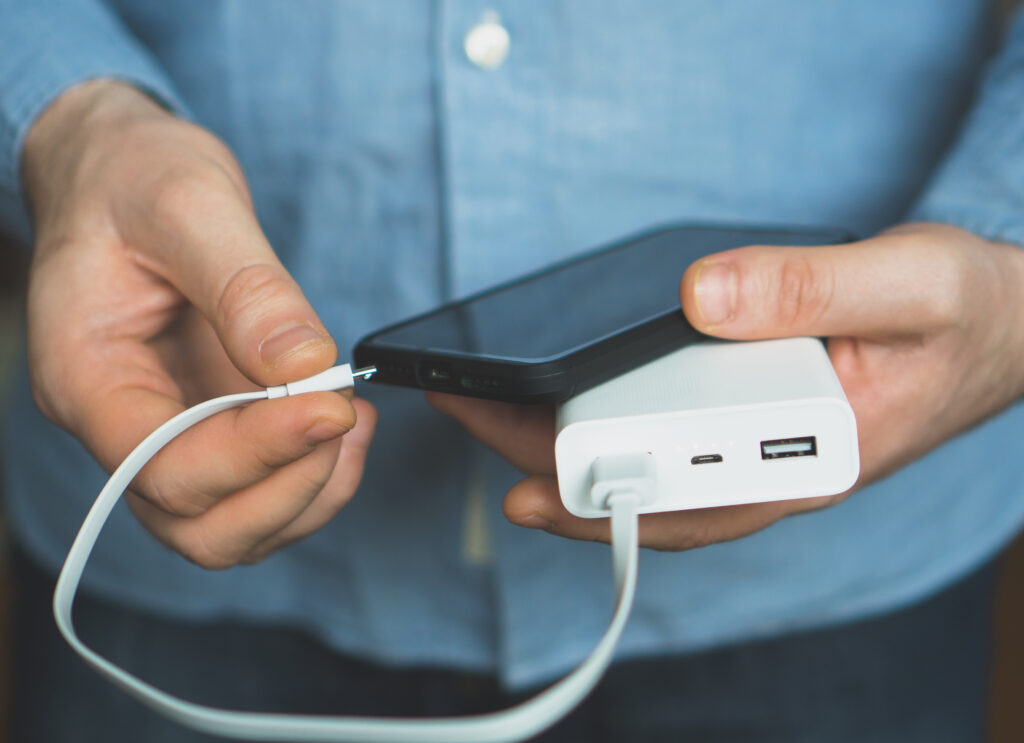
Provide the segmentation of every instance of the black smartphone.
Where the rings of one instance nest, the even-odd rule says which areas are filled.
[[[646,362],[704,337],[686,321],[679,304],[679,282],[686,267],[705,255],[750,244],[809,245],[839,244],[857,239],[849,231],[826,227],[785,227],[681,224],[659,228],[625,239],[370,334],[359,342],[352,356],[357,367],[376,366],[378,371],[370,381],[520,403],[557,403]]]

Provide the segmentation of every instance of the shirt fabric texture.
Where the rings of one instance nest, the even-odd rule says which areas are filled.
[[[125,79],[224,139],[244,165],[263,230],[346,354],[361,335],[404,317],[652,225],[687,220],[837,225],[867,236],[908,217],[954,223],[990,238],[1024,243],[1024,21],[1019,17],[999,40],[987,1],[919,0],[861,3],[832,0],[670,1],[420,1],[116,0],[0,0],[0,226],[28,244],[31,230],[18,175],[23,136],[46,104],[75,82],[102,76]],[[86,590],[118,602],[180,618],[234,617],[302,626],[340,650],[387,663],[443,666],[498,673],[511,688],[540,683],[566,671],[589,651],[608,622],[612,599],[608,548],[510,526],[500,513],[501,496],[519,475],[426,404],[418,391],[361,385],[359,392],[379,407],[380,423],[359,494],[326,528],[256,566],[207,573],[157,544],[121,504],[112,515],[83,580]],[[909,604],[966,574],[1013,536],[1024,519],[1024,458],[1009,456],[1024,424],[1024,407],[1018,404],[831,509],[791,518],[747,538],[684,553],[643,552],[635,611],[621,643],[620,658],[690,651],[858,618]],[[105,475],[76,441],[43,420],[33,406],[24,377],[5,419],[5,493],[15,536],[39,559],[56,570]],[[466,33],[493,8],[512,38],[508,59],[494,71],[473,66],[461,47]],[[469,492],[481,491],[493,558],[468,560],[462,544]]]

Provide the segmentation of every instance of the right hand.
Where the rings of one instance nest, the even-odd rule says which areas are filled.
[[[22,171],[36,226],[36,246],[29,277],[28,344],[31,381],[35,400],[45,416],[78,438],[107,471],[112,470],[153,429],[187,407],[212,396],[292,381],[328,368],[336,361],[336,345],[294,281],[281,264],[258,226],[242,171],[225,145],[207,131],[172,116],[132,86],[99,79],[69,89],[44,111],[27,134]],[[176,438],[142,470],[126,497],[135,515],[161,542],[203,567],[214,569],[257,560],[323,526],[350,500],[358,484],[377,415],[369,403],[329,391],[255,403],[215,415]]]

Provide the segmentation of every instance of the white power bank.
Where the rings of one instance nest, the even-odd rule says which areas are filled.
[[[568,511],[580,517],[606,517],[609,513],[591,495],[594,462],[599,458],[632,453],[650,453],[656,490],[640,509],[641,514],[837,494],[853,486],[860,472],[856,421],[821,341],[809,337],[749,342],[707,341],[680,349],[574,397],[560,406],[557,417],[556,462],[561,497]]]

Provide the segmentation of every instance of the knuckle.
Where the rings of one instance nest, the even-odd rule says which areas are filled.
[[[210,182],[208,177],[194,168],[170,169],[156,179],[151,198],[151,210],[154,223],[165,229],[177,227],[186,222],[194,215],[202,209],[210,192]]]
[[[299,455],[293,448],[277,439],[254,435],[250,421],[240,414],[234,417],[232,424],[232,436],[236,441],[247,442],[246,450],[235,452],[231,457],[232,465],[231,470],[234,480],[240,484],[264,479],[291,462]]]
[[[244,472],[247,474],[256,473],[256,476],[262,479],[270,475],[283,465],[283,458],[279,461],[279,455],[273,452],[265,450],[260,446],[255,446],[251,451],[251,458],[248,466],[252,469]],[[241,477],[244,470],[241,469],[237,474]]]
[[[205,512],[212,504],[213,498],[178,476],[147,467],[140,472],[133,485],[132,490],[161,510],[173,516],[187,518],[196,516]]]
[[[181,532],[173,548],[188,561],[207,570],[223,570],[232,567],[238,563],[242,555],[235,555],[229,550],[217,545],[217,540],[213,538],[197,523],[190,523],[190,528]]]
[[[215,310],[218,322],[225,326],[229,326],[237,320],[262,314],[279,303],[278,297],[292,289],[292,281],[269,264],[257,263],[239,268],[228,278],[219,296]]]
[[[947,327],[959,323],[965,316],[964,309],[972,293],[970,285],[971,272],[966,264],[968,259],[961,251],[952,249],[938,249],[932,244],[929,259],[930,272],[933,279],[926,284],[928,293],[922,318],[927,326],[934,328]]]
[[[176,123],[182,127],[181,131],[184,135],[184,140],[202,157],[204,162],[215,167],[224,173],[237,188],[245,189],[245,179],[243,169],[229,146],[222,140],[207,129],[190,122],[180,121]]]
[[[835,282],[830,272],[822,270],[804,256],[795,255],[786,257],[781,267],[777,286],[776,319],[782,327],[812,327],[826,314],[833,299]]]
[[[300,468],[295,472],[296,476],[299,481],[300,490],[308,495],[310,500],[321,492],[327,484],[333,472],[333,462],[327,462],[315,468]]]

